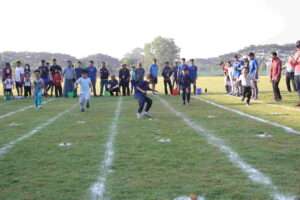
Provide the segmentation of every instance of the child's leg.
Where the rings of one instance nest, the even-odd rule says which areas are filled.
[[[38,106],[40,107],[42,104],[42,92],[39,92],[38,97]]]
[[[248,91],[247,98],[247,104],[250,104],[251,97],[252,95],[251,89],[249,86],[246,90]]]
[[[190,100],[191,92],[191,88],[186,89],[188,90],[187,93],[187,101],[189,104]]]
[[[184,105],[186,101],[186,88],[183,88],[182,91],[182,98]]]
[[[152,99],[146,96],[145,98],[146,104],[145,112],[148,112],[152,106]]]
[[[83,111],[84,111],[85,105],[85,98],[83,94],[81,94],[79,98],[80,110]]]
[[[138,98],[139,108],[138,107],[138,112],[140,115],[143,111],[145,103],[145,97],[142,96]]]

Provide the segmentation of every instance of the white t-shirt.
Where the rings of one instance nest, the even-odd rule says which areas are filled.
[[[77,82],[75,83],[80,85],[80,94],[82,95],[89,96],[90,94],[90,85],[92,84],[90,78],[81,78],[83,77],[80,78],[76,81]]]
[[[239,79],[241,82],[242,86],[246,87],[250,87],[251,85],[251,78],[249,74],[245,77],[246,76],[242,74],[239,78]]]
[[[24,80],[20,79],[24,76],[24,69],[21,65],[21,67],[16,67],[15,72],[15,80],[16,82],[20,82]]]
[[[13,85],[13,80],[8,78],[8,80],[7,78],[4,82],[4,85],[5,89],[12,89]]]

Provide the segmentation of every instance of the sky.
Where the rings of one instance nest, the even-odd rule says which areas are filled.
[[[171,0],[25,0],[0,0],[0,51],[32,51],[37,52],[41,51],[63,53],[70,54],[79,58],[98,53],[107,54],[119,58],[136,47],[143,47],[145,43],[151,42],[157,36],[172,38],[181,49],[181,56],[189,58],[203,58],[212,57],[235,51],[252,44],[285,43],[292,43],[299,39],[300,33],[300,27],[296,15],[300,5],[300,1],[294,0]]]

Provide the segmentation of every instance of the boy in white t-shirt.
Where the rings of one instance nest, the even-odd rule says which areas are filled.
[[[88,76],[88,71],[83,69],[81,77],[75,82],[75,87],[76,89],[79,84],[80,86],[80,97],[79,95],[80,110],[81,112],[85,112],[85,108],[89,108],[90,106],[90,93],[92,85],[91,79]]]
[[[12,79],[11,80],[11,76],[8,76],[4,82],[3,81],[4,89],[4,94],[5,96],[10,98],[11,97],[13,96],[12,90],[13,90],[14,83]]]
[[[247,98],[246,103],[249,107],[252,94],[251,81],[252,80],[250,75],[249,72],[249,68],[247,67],[248,68],[244,68],[240,77],[239,78],[240,82],[241,80],[243,94],[242,101],[244,101],[247,96]]]
[[[21,62],[19,61],[17,61],[16,66],[17,64],[15,71],[15,80],[17,92],[18,97],[19,96],[23,96],[23,92],[24,76],[24,69],[22,65],[21,67]]]

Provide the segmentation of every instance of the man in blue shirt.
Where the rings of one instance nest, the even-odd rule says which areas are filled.
[[[257,82],[259,77],[258,76],[259,66],[257,61],[253,52],[252,52],[250,53],[249,54],[249,60],[250,58],[249,65],[249,75],[251,80],[252,94],[252,98],[256,100],[257,98],[258,100],[258,89]]]
[[[158,81],[158,76],[159,68],[157,64],[157,59],[154,58],[153,60],[153,64],[151,65],[150,66],[150,73],[151,79],[152,89],[155,90],[156,85]]]
[[[87,69],[88,71],[88,76],[90,79],[92,83],[92,88],[94,96],[97,96],[96,89],[97,73],[97,69],[94,65],[94,61],[91,60],[89,63],[89,65]]]
[[[105,87],[105,91],[107,91],[108,81],[110,74],[110,73],[107,67],[106,68],[106,63],[104,62],[102,62],[102,66],[100,70],[100,76],[101,80],[100,85],[100,96],[103,96],[104,89]]]
[[[189,74],[191,79],[191,83],[193,86],[193,90],[195,96],[196,94],[196,90],[197,86],[196,86],[198,75],[198,68],[194,63],[194,59],[190,59]]]
[[[136,77],[136,81],[138,82],[142,80],[144,80],[145,73],[145,69],[143,68],[142,63],[139,63],[138,66],[138,68],[136,68],[135,73]]]
[[[137,99],[139,106],[137,114],[137,118],[140,119],[144,117],[150,117],[151,119],[152,115],[149,112],[150,109],[152,105],[152,99],[147,96],[147,91],[149,91],[156,92],[156,91],[150,88],[149,85],[149,80],[151,80],[151,76],[149,74],[147,77],[148,81],[146,81],[142,80],[137,83],[135,93],[135,99]],[[146,103],[146,108],[145,106]],[[145,107],[145,111],[144,109]]]

